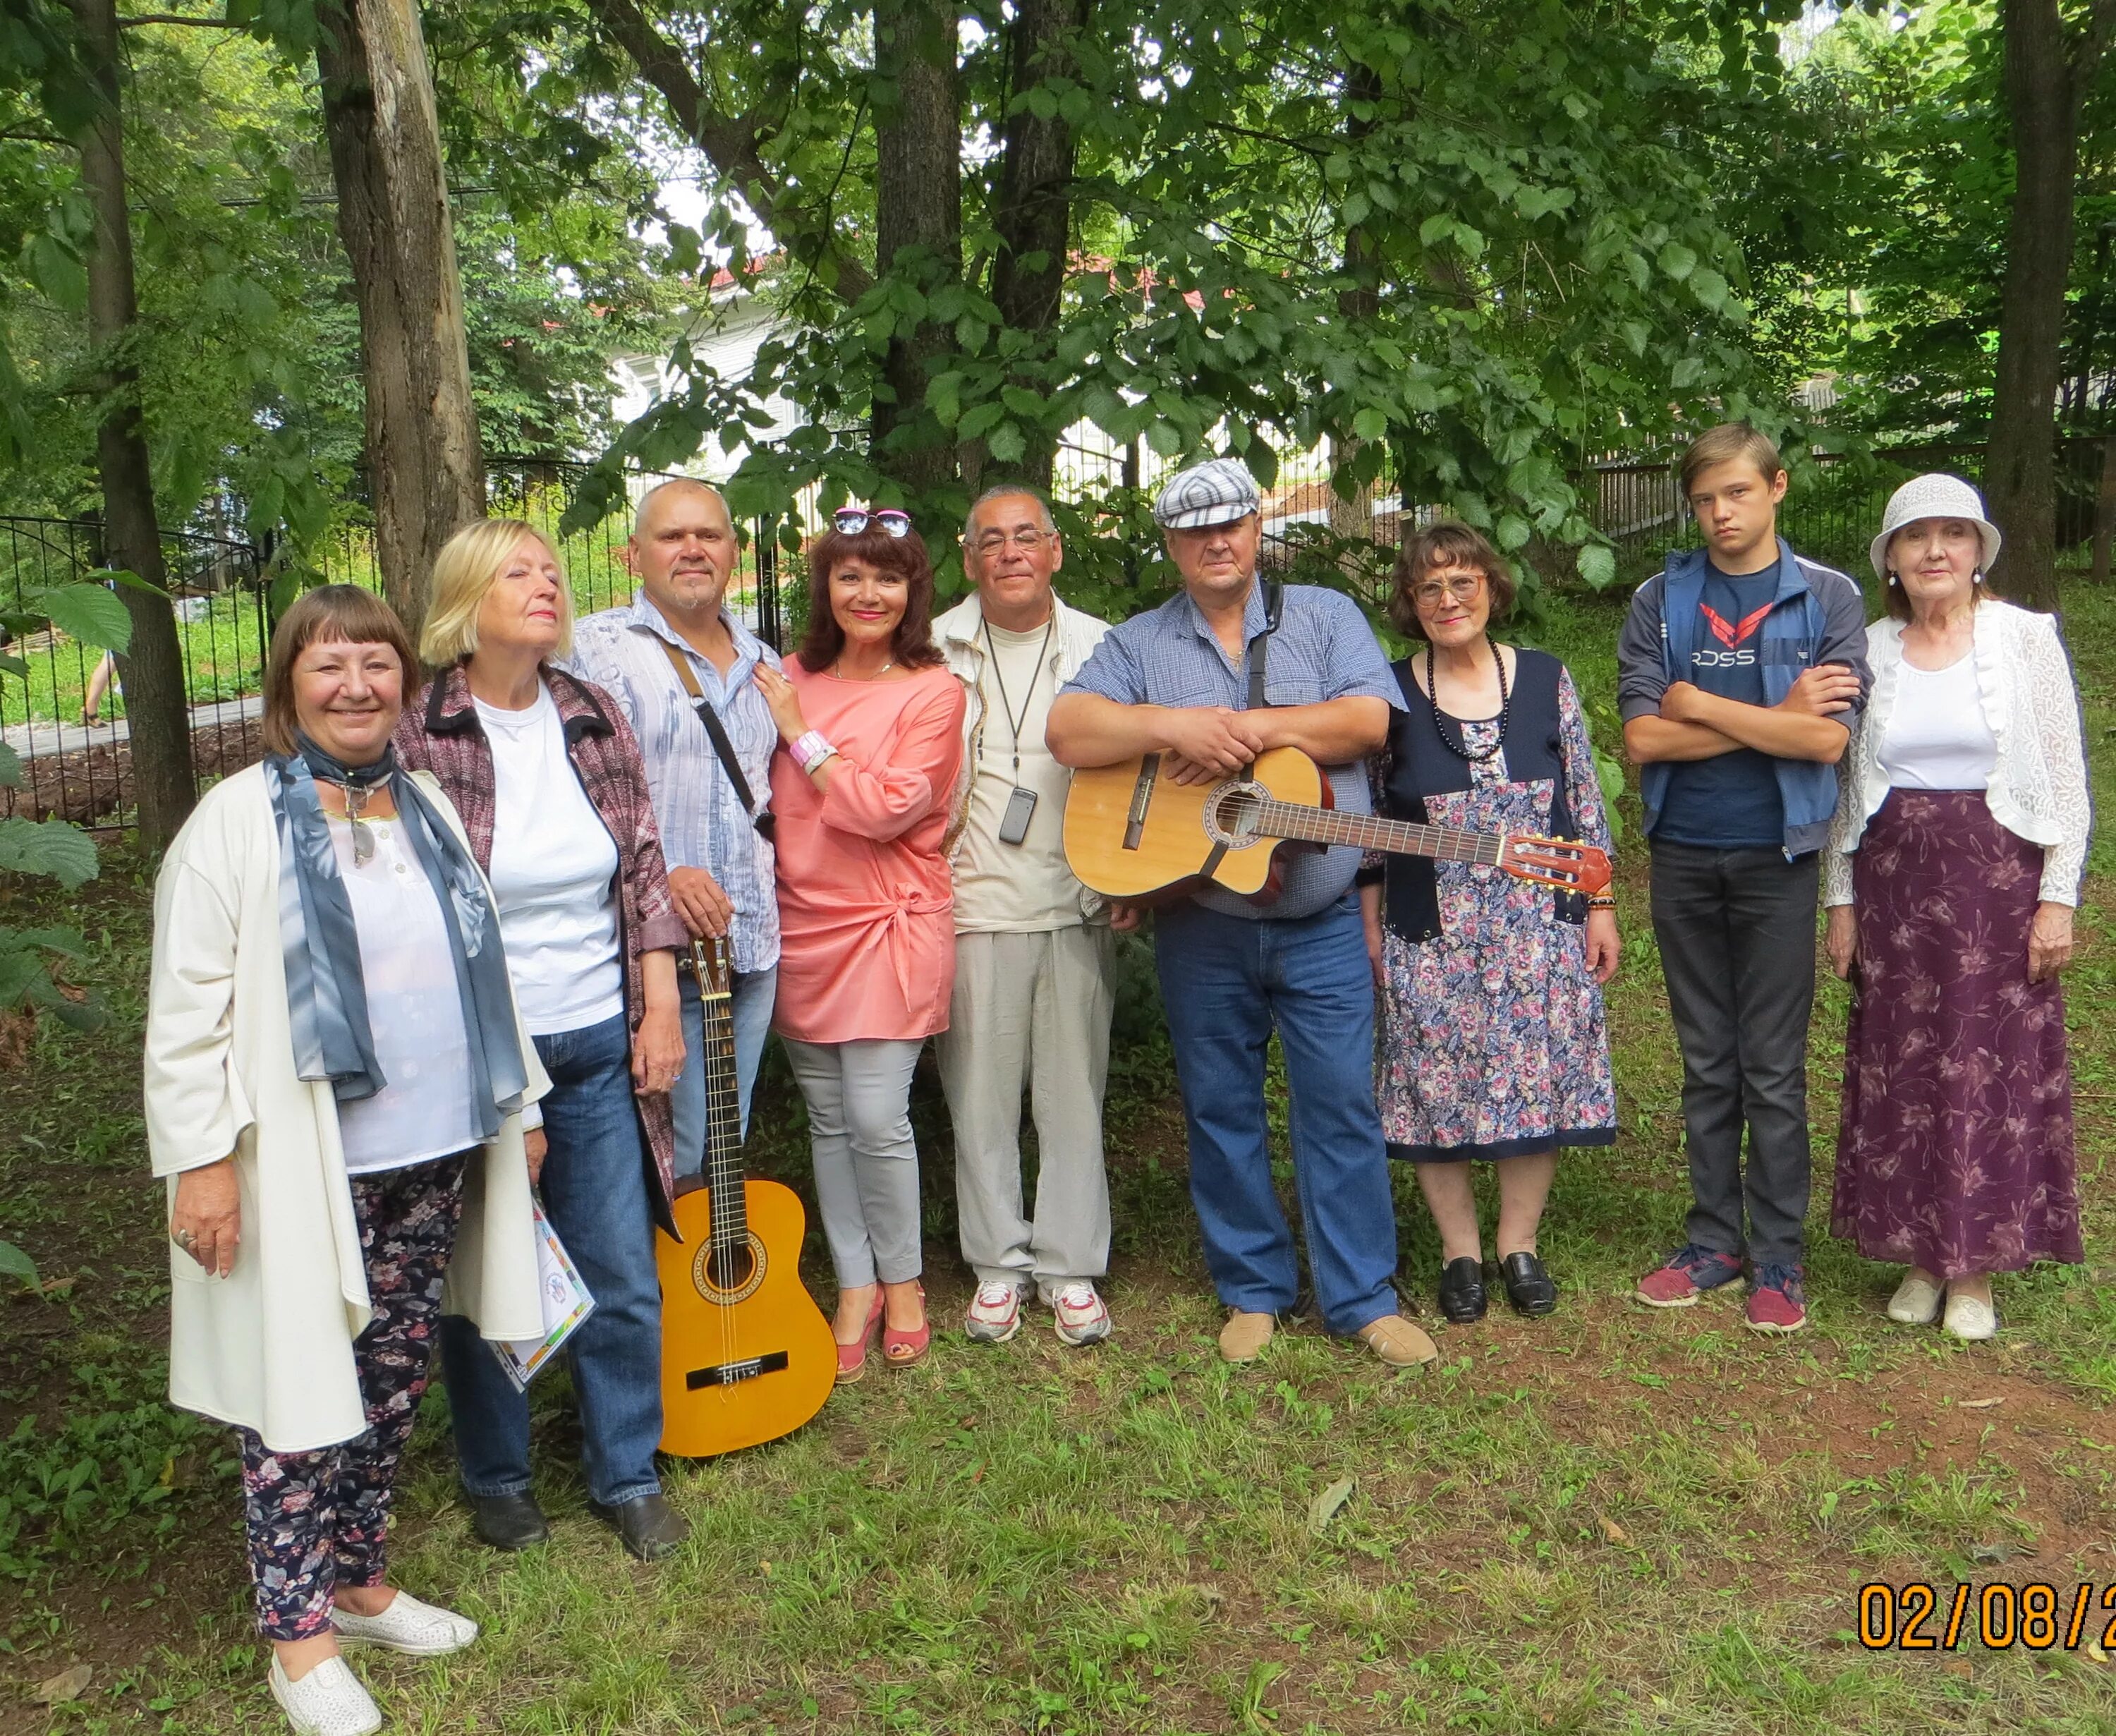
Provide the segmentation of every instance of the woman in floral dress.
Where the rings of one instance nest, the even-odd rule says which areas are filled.
[[[1539,1257],[1536,1236],[1560,1146],[1608,1145],[1615,1140],[1615,1097],[1601,988],[1615,973],[1620,951],[1612,900],[1561,894],[1488,866],[1377,855],[1363,873],[1362,901],[1382,1011],[1378,1098],[1392,1156],[1411,1161],[1442,1242],[1442,1312],[1458,1324],[1481,1319],[1486,1310],[1486,1272],[1470,1162],[1492,1161],[1500,1185],[1497,1269],[1511,1306],[1528,1316],[1552,1312],[1557,1290]],[[1405,703],[1373,768],[1377,811],[1392,817],[1484,831],[1558,835],[1608,850],[1610,839],[1581,707],[1564,666],[1548,654],[1496,644],[1487,629],[1511,607],[1515,587],[1502,558],[1479,533],[1460,523],[1441,523],[1411,536],[1396,562],[1391,619],[1424,646],[1394,666]]]

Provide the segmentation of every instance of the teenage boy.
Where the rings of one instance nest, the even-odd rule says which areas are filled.
[[[1870,684],[1861,593],[1846,574],[1798,557],[1775,529],[1788,479],[1773,443],[1745,423],[1713,428],[1688,449],[1679,469],[1681,488],[1706,546],[1675,555],[1637,593],[1619,641],[1619,698],[1626,750],[1637,764],[1651,853],[1651,912],[1684,1066],[1683,1108],[1693,1197],[1685,1245],[1637,1286],[1637,1300],[1656,1307],[1684,1306],[1750,1269],[1746,1323],[1760,1333],[1788,1333],[1806,1325],[1803,1228],[1810,1184],[1804,1058],[1814,991],[1819,856],[1838,800],[1837,766]]]

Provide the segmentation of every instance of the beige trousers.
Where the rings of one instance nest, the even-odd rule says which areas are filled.
[[[1053,1287],[1070,1279],[1097,1278],[1106,1271],[1111,1220],[1101,1126],[1114,996],[1114,939],[1106,925],[1096,923],[1041,932],[959,933],[949,1029],[936,1038],[937,1058],[954,1132],[962,1255],[982,1282],[1039,1282]],[[1024,1088],[1029,1090],[1040,1156],[1033,1219],[1025,1218],[1019,1140]]]

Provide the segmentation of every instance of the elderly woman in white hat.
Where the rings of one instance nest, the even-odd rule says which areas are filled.
[[[1988,1339],[1998,1330],[1991,1275],[2045,1260],[2082,1261],[2071,1092],[2059,974],[2069,961],[2091,819],[2079,700],[2056,620],[1996,600],[1988,581],[2001,541],[1973,486],[1949,475],[1924,475],[1896,490],[1870,551],[1888,613],[1868,629],[1874,689],[1842,762],[1842,786],[1824,872],[1829,958],[1838,975],[1854,979],[1831,1227],[1867,1256],[1910,1267],[1887,1309],[1902,1324],[1943,1324],[1957,1338]]]

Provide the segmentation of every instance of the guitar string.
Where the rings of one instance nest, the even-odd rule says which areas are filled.
[[[1411,853],[1442,860],[1460,861],[1505,868],[1506,840],[1490,835],[1373,816],[1359,816],[1267,799],[1257,805],[1260,827],[1272,835],[1327,845],[1354,845]],[[1559,840],[1561,845],[1585,850],[1585,847]],[[1538,877],[1555,881],[1559,877],[1552,873]]]

